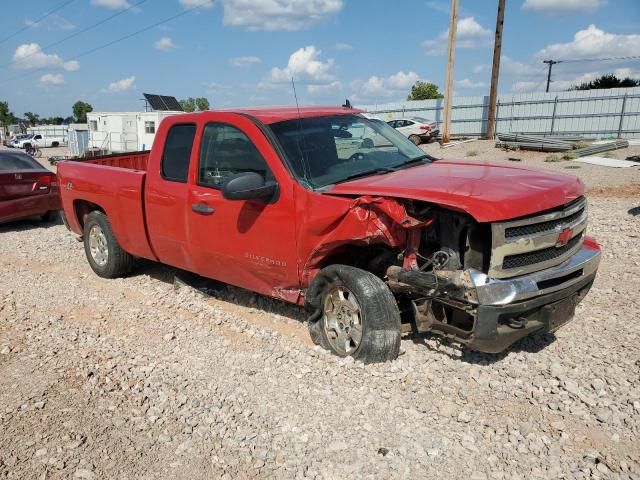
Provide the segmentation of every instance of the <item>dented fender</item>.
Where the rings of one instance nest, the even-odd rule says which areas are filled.
[[[383,244],[401,251],[406,249],[411,230],[420,228],[426,224],[408,214],[404,204],[399,200],[377,196],[362,196],[355,198],[320,195],[321,199],[309,194],[310,202],[304,212],[305,225],[299,230],[306,233],[300,240],[300,259],[299,272],[301,284],[305,289],[323,265],[323,261],[341,247],[347,245],[356,245],[367,246],[377,244]]]

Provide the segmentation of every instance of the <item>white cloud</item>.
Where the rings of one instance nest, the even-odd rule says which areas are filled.
[[[528,92],[538,90],[543,86],[543,82],[529,81],[519,81],[512,84],[511,91],[516,92]]]
[[[474,74],[475,73],[481,73],[485,71],[489,68],[489,65],[487,64],[481,64],[474,66],[472,70]]]
[[[336,50],[343,51],[348,51],[353,50],[353,46],[351,44],[345,43],[337,43],[335,46]]]
[[[319,95],[324,94],[333,94],[342,87],[341,83],[338,81],[334,81],[330,83],[323,85],[307,85],[307,89],[310,94],[315,94]]]
[[[180,4],[189,9],[198,7],[203,8],[209,8],[213,7],[213,0],[180,0]]]
[[[560,43],[552,44],[539,51],[535,57],[539,60],[550,58],[555,60],[559,60],[571,58],[596,58],[618,56],[636,55],[640,41],[640,34],[615,34],[606,32],[591,24],[586,29],[576,32],[572,41],[567,43]]]
[[[108,92],[115,93],[123,92],[131,89],[135,87],[134,83],[136,78],[135,76],[131,76],[126,78],[110,83],[106,89]]]
[[[456,36],[456,48],[484,48],[492,46],[493,42],[493,32],[489,29],[485,28],[478,23],[474,17],[467,17],[459,20],[457,25]],[[427,51],[428,54],[435,55],[445,54],[448,41],[448,29],[433,39],[424,41],[423,46]]]
[[[65,83],[64,75],[60,74],[49,74],[51,73],[43,75],[40,79],[40,81],[45,84],[54,85],[61,85]]]
[[[312,85],[325,85],[335,81],[335,77],[330,73],[335,61],[330,58],[323,62],[320,58],[322,52],[312,45],[299,49],[290,56],[286,67],[282,68],[273,67],[267,80],[271,83],[287,83],[291,81],[292,76],[295,81]]]
[[[43,27],[48,30],[73,30],[77,28],[77,26],[68,20],[61,16],[56,14],[51,14],[44,19],[39,21],[34,21],[29,19],[25,20],[25,25],[31,28],[38,28]]]
[[[401,95],[406,95],[410,89],[420,78],[418,74],[412,71],[406,73],[401,71],[386,78],[373,75],[364,82],[357,80],[352,82],[350,86],[356,92],[353,96],[354,99],[382,97],[388,97]]]
[[[223,21],[226,26],[244,27],[250,30],[265,30],[270,31],[285,30],[290,31],[304,29],[318,23],[323,22],[340,11],[343,6],[343,0],[221,0],[224,11]]]
[[[69,71],[74,71],[79,69],[79,63],[74,60],[65,62],[61,57],[56,54],[47,54],[43,52],[39,44],[35,43],[29,44],[21,44],[16,50],[13,57],[13,63],[16,68],[23,69],[60,68]]]
[[[91,0],[91,5],[98,6],[113,9],[119,9],[128,8],[130,5],[127,0]]]
[[[395,90],[399,89],[402,90],[410,88],[419,80],[418,74],[412,71],[405,73],[400,71],[392,75],[387,79],[386,84],[389,88]]]
[[[522,9],[526,10],[547,12],[568,11],[593,11],[606,3],[606,0],[525,0],[522,6]]]
[[[159,39],[155,42],[154,43],[154,47],[158,50],[168,52],[178,47],[173,43],[173,41],[170,37],[164,36]]]
[[[261,59],[255,56],[242,56],[240,57],[236,57],[229,60],[230,64],[235,67],[247,67],[251,66],[255,64],[261,63]]]
[[[546,67],[541,62],[537,65],[524,63],[514,60],[507,56],[501,56],[500,70],[500,74],[519,76],[523,77],[534,76],[540,76]],[[489,70],[489,66],[487,66],[487,70]]]
[[[468,78],[466,78],[455,82],[456,87],[469,89],[473,89],[485,87],[487,85],[483,82],[474,82]]]

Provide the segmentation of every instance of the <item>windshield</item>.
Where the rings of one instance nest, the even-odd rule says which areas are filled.
[[[384,173],[420,160],[430,159],[424,152],[396,130],[381,121],[368,119],[356,114],[295,119],[269,125],[284,149],[295,175],[314,189],[348,180],[356,177]]]

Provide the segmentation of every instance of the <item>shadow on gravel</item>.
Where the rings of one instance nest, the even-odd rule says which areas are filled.
[[[38,217],[29,217],[31,218],[24,219],[2,224],[0,224],[0,234],[7,232],[16,232],[55,227],[63,224],[62,220],[58,217],[55,221],[48,222],[44,221]]]
[[[511,353],[519,352],[536,353],[547,347],[557,340],[554,334],[531,335],[516,342],[504,351],[497,354],[491,354],[474,351],[469,349],[462,345],[440,336],[427,333],[415,333],[406,337],[415,343],[435,352],[448,356],[453,359],[467,363],[477,365],[487,366],[501,361]],[[433,342],[427,342],[427,340],[435,340],[436,346],[432,345]]]
[[[303,308],[275,299],[269,298],[253,292],[200,276],[196,274],[165,265],[145,260],[141,260],[130,277],[141,275],[148,275],[152,278],[174,286],[176,289],[182,286],[187,286],[195,289],[204,297],[231,303],[238,306],[257,309],[267,313],[276,314],[303,323],[306,319]]]
[[[640,206],[638,206],[630,209],[629,209],[627,213],[633,216],[637,216],[640,215]]]

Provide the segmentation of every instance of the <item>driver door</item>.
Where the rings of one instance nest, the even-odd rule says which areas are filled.
[[[188,201],[188,226],[189,246],[198,274],[275,297],[278,288],[298,287],[295,236],[295,222],[292,181],[287,175],[277,154],[262,132],[247,118],[232,114],[220,114],[220,120],[200,125],[200,145],[197,166],[191,173]],[[279,193],[272,201],[256,200],[227,200],[222,196],[221,189],[226,177],[243,172],[256,172],[268,180],[275,180],[279,185]]]

